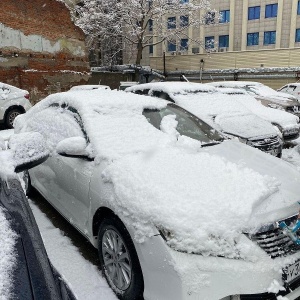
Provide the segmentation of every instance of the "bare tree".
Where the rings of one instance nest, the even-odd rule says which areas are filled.
[[[215,12],[211,9],[209,0],[82,0],[82,6],[77,9],[77,25],[82,28],[92,41],[94,39],[100,40],[103,48],[110,48],[110,54],[112,57],[124,49],[131,49],[135,56],[135,61],[136,65],[140,65],[144,48],[157,45],[167,41],[177,45],[179,39],[183,37],[187,37],[189,27],[197,28],[208,23],[205,15],[212,12],[215,17]],[[192,43],[201,43],[202,41],[195,41]],[[148,30],[152,25],[154,30]],[[180,25],[175,23],[179,21]]]

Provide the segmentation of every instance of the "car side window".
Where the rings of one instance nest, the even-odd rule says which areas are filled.
[[[145,89],[141,90],[135,90],[134,92],[135,94],[144,95],[148,95],[149,91],[149,89]]]
[[[42,134],[45,138],[51,151],[55,149],[57,144],[62,140],[71,137],[76,137],[78,136],[86,138],[84,134],[78,121],[74,116],[74,113],[68,110],[58,106],[51,106],[35,114],[35,118],[29,119],[27,126],[27,131],[36,131]]]

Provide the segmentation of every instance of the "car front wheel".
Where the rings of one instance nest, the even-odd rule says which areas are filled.
[[[137,254],[131,238],[123,223],[116,217],[111,217],[103,220],[100,226],[98,234],[98,248],[100,261],[102,272],[108,283],[120,300],[139,300],[143,299],[143,295],[144,285],[142,272]]]

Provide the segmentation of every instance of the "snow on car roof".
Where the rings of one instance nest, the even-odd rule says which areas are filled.
[[[69,89],[73,91],[76,90],[85,90],[102,89],[110,89],[110,87],[106,85],[76,85],[78,86],[74,86]]]
[[[1,243],[0,252],[0,291],[1,299],[13,299],[13,294],[12,296],[11,292],[13,281],[13,277],[12,273],[14,269],[15,261],[15,248],[14,250],[16,236],[15,232],[11,228],[11,227],[2,207],[0,207],[0,239]]]
[[[199,84],[201,83],[183,82],[155,82],[153,83],[141,84],[133,86],[130,87],[126,89],[126,92],[131,92],[136,90],[149,89],[153,89],[157,90],[164,91],[167,93],[172,92],[172,93],[176,93],[193,92],[201,91],[204,92],[213,92],[217,91],[212,87],[207,86],[209,85]]]
[[[248,227],[255,207],[278,190],[279,184],[274,178],[247,168],[242,160],[236,163],[231,162],[220,155],[209,153],[209,147],[202,148],[189,145],[188,141],[183,136],[177,140],[152,126],[142,114],[144,108],[158,109],[167,106],[167,101],[119,91],[97,91],[68,92],[51,95],[33,107],[29,112],[18,117],[15,124],[17,131],[32,131],[31,125],[42,110],[57,102],[74,106],[80,113],[91,142],[95,148],[96,162],[107,161],[107,165],[102,174],[106,182],[111,182],[114,190],[114,196],[109,201],[115,211],[129,226],[134,227],[137,241],[143,241],[142,237],[153,235],[153,225],[170,230],[174,236],[173,243],[175,248],[181,250],[233,257],[250,255],[249,250],[236,247],[240,243],[236,239],[244,228]],[[255,151],[255,156],[267,155],[236,142],[223,142],[230,143],[239,151]]]
[[[220,126],[216,128],[225,132],[247,138],[270,135],[275,135],[276,133],[272,125],[254,114],[245,106],[237,101],[233,101],[230,94],[235,90],[233,89],[225,89],[229,94],[225,94],[218,91],[218,89],[208,87],[207,85],[196,83],[174,82],[162,82],[156,83],[144,84],[126,89],[126,91],[149,90],[149,94],[151,94],[155,91],[163,91],[169,94],[175,102],[175,103],[189,111],[205,121],[214,127]]]
[[[262,86],[263,84],[258,82],[250,81],[221,81],[217,82],[210,82],[206,84],[212,86],[217,87],[221,86],[228,87],[241,87],[249,85],[256,86]]]

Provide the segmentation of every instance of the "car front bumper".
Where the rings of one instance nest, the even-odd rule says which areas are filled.
[[[269,294],[268,290],[275,279],[279,284],[283,284],[282,277],[282,267],[277,266],[287,263],[286,258],[272,259],[263,254],[259,260],[254,262],[216,257],[207,257],[200,255],[190,254],[178,252],[168,247],[161,237],[158,235],[151,238],[145,242],[136,246],[144,276],[145,289],[144,296],[145,300],[163,300],[167,299],[178,300],[253,300],[276,299],[275,294]],[[300,294],[300,289],[298,286],[294,291],[289,293],[286,297],[290,300],[296,299]],[[288,259],[300,259],[300,253],[296,253]]]

